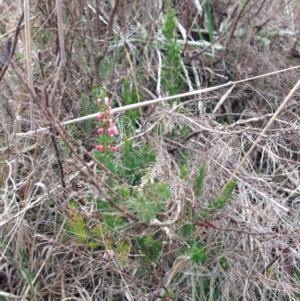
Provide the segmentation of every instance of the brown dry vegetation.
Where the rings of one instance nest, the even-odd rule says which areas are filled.
[[[237,83],[180,97],[177,108],[165,101],[146,107],[134,133],[129,137],[138,149],[145,141],[155,149],[157,160],[146,172],[149,177],[166,183],[171,187],[173,194],[158,222],[141,223],[120,210],[119,215],[130,221],[124,228],[115,228],[114,244],[125,241],[131,248],[123,260],[120,253],[108,261],[103,260],[104,248],[91,249],[68,232],[66,225],[75,215],[69,205],[71,200],[76,200],[88,226],[102,224],[101,212],[97,211],[95,203],[103,191],[103,179],[95,174],[96,167],[102,169],[94,158],[96,135],[92,123],[89,132],[82,122],[76,122],[73,127],[59,127],[59,122],[70,121],[83,115],[83,97],[90,111],[85,114],[96,113],[96,87],[103,87],[118,108],[124,105],[124,78],[137,91],[141,102],[167,96],[161,77],[166,52],[161,46],[164,42],[162,28],[167,12],[167,1],[141,0],[23,1],[22,5],[16,1],[0,1],[0,26],[3,44],[10,36],[16,45],[8,69],[1,74],[0,167],[0,300],[165,300],[167,292],[175,300],[300,300],[300,245],[299,241],[300,185],[300,106],[298,89],[286,99],[300,77],[299,68],[285,69],[299,65],[300,54],[299,37],[300,3],[296,0],[210,0],[214,30],[214,43],[201,44],[200,39],[209,40],[209,22],[204,10],[205,0],[170,1],[176,12],[182,67],[180,93],[224,85],[230,81]],[[209,201],[220,193],[232,175],[236,175],[237,183],[229,204],[221,210],[212,213],[205,228],[201,219],[189,239],[200,239],[209,255],[205,263],[197,264],[179,252],[186,243],[179,231],[188,220],[187,212],[207,207]],[[155,266],[146,266],[133,242],[141,236],[155,237],[164,243]],[[205,165],[205,188],[199,201],[187,183],[195,178],[200,163]],[[179,158],[188,151],[188,182],[180,178]],[[164,125],[159,136],[154,130],[154,125]],[[50,125],[51,131],[31,132]],[[125,133],[121,128],[118,139],[120,146]],[[108,239],[104,235],[98,238],[104,246]],[[124,112],[116,116],[121,126]],[[222,258],[226,258],[226,269],[222,264]],[[189,135],[181,135],[187,128]],[[62,23],[58,17],[61,9]],[[176,134],[172,140],[171,132]]]

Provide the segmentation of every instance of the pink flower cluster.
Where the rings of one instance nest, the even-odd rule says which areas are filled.
[[[100,123],[100,127],[98,128],[97,133],[99,135],[107,134],[108,136],[112,136],[116,134],[118,134],[118,130],[115,124],[112,119],[113,115],[113,112],[110,106],[110,101],[108,97],[105,97],[104,102],[104,111],[100,112],[97,118]],[[99,144],[95,147],[98,151],[103,152],[105,149],[105,145]],[[116,152],[116,147],[114,146],[108,145],[106,148],[107,149],[112,152]],[[97,105],[101,106],[103,105],[102,100],[99,98],[97,101]]]

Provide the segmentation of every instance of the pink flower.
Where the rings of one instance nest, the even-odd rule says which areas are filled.
[[[110,110],[109,113],[109,118],[112,118],[114,114],[112,110]]]
[[[108,118],[109,117],[110,118],[111,113],[111,109],[110,106],[107,110],[106,108],[104,112],[106,118],[107,117]]]
[[[116,147],[114,146],[109,145],[108,147],[108,151],[109,150],[112,152],[116,152]]]
[[[114,256],[114,252],[111,250],[106,250],[104,254],[103,253],[103,258],[106,262],[107,261],[112,257]]]
[[[109,127],[108,130],[108,135],[111,136],[115,134],[118,134],[118,130],[116,126],[111,126],[113,127]]]
[[[100,106],[102,104],[102,100],[100,98],[97,100],[97,104]]]
[[[104,119],[105,115],[105,114],[106,113],[103,112],[99,113],[99,114],[97,118],[99,121]]]
[[[104,146],[102,145],[98,145],[96,146],[96,150],[99,150],[97,151],[103,152],[104,150]]]
[[[172,301],[172,298],[168,296],[169,297],[166,297],[165,301]]]
[[[107,106],[111,105],[110,104],[110,101],[108,97],[107,98],[106,96],[104,101]]]
[[[100,135],[104,133],[104,128],[100,128],[97,130],[97,134]]]

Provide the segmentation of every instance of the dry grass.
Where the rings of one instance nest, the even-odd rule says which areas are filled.
[[[103,180],[93,172],[99,164],[94,157],[95,131],[87,132],[82,122],[74,122],[74,127],[59,127],[60,122],[70,121],[82,115],[84,94],[90,108],[95,101],[95,86],[103,86],[119,107],[123,106],[123,82],[126,77],[131,87],[137,88],[141,102],[168,96],[161,83],[164,52],[161,46],[163,39],[162,29],[167,7],[161,7],[161,1],[148,0],[130,1],[62,1],[62,29],[57,19],[56,1],[30,1],[29,21],[23,21],[19,31],[17,27],[23,7],[19,3],[8,0],[0,3],[2,41],[12,36],[17,43],[11,62],[1,81],[0,162],[0,239],[0,300],[163,300],[168,289],[175,300],[298,300],[300,292],[299,267],[300,256],[299,233],[300,194],[299,185],[300,151],[299,96],[298,89],[287,99],[290,92],[297,83],[300,73],[298,68],[280,71],[299,64],[299,24],[300,7],[298,1],[265,0],[253,1],[211,1],[216,46],[199,47],[199,30],[207,40],[209,20],[196,14],[205,1],[174,1],[182,51],[182,63],[186,72],[181,73],[184,84],[181,93],[204,89],[180,98],[179,107],[171,107],[167,101],[147,105],[141,125],[131,138],[137,148],[147,141],[157,152],[157,161],[146,173],[149,178],[163,180],[171,187],[173,194],[162,219],[142,226],[124,211],[118,212],[132,222],[115,229],[116,240],[130,244],[130,254],[123,262],[122,253],[108,261],[103,260],[104,248],[92,250],[75,239],[65,226],[73,214],[69,202],[76,199],[88,225],[104,225],[101,213],[96,210],[95,203],[103,191]],[[232,175],[236,176],[237,184],[229,204],[223,209],[211,215],[207,227],[199,226],[190,236],[191,241],[200,238],[210,257],[205,264],[196,264],[179,252],[186,242],[180,235],[182,227],[187,224],[186,206],[194,212],[206,207],[211,199],[220,193]],[[133,242],[143,235],[157,238],[164,243],[156,267],[144,264]],[[199,202],[188,183],[194,179],[201,162],[206,170],[204,191]],[[179,159],[184,151],[189,151],[189,181],[181,180]],[[160,136],[154,133],[154,124],[164,128]],[[25,23],[31,28],[31,37],[24,34]],[[247,156],[240,168],[236,169],[254,143],[255,147]],[[107,237],[99,235],[101,245],[108,245]],[[52,125],[51,131],[30,132]],[[219,262],[226,257],[228,266],[225,270]],[[66,60],[60,58],[63,40]],[[125,134],[121,128],[119,140],[120,145]],[[176,133],[176,140],[167,135],[172,131]],[[117,118],[121,121],[125,114],[119,111]],[[185,129],[189,129],[189,135],[180,135]],[[286,98],[282,111],[277,111]],[[237,83],[225,85],[229,80]],[[266,127],[273,116],[273,122]]]

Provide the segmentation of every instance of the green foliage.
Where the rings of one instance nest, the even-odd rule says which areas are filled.
[[[235,187],[235,180],[232,180],[228,183],[227,183],[223,193],[219,197],[214,200],[209,204],[209,208],[219,210],[225,207],[228,203],[230,199],[230,197]]]
[[[177,41],[176,26],[175,12],[173,9],[169,8],[167,12],[166,19],[163,26],[163,33],[166,39],[163,45],[164,50],[165,49],[166,53],[163,64],[162,81],[162,85],[169,93],[169,95],[175,95],[179,93],[182,87],[182,81],[180,78],[180,74],[182,69],[181,64],[181,50],[180,46]]]
[[[195,243],[197,244],[193,244],[190,250],[190,258],[193,263],[197,264],[205,262],[208,258],[208,254],[204,247],[205,246],[201,243]]]
[[[99,239],[103,235],[103,231],[101,226],[92,227],[90,231],[87,227],[87,224],[85,218],[78,210],[78,205],[75,201],[71,201],[69,211],[69,217],[66,224],[67,229],[77,242],[82,244],[86,244],[92,249],[97,249],[100,245]]]
[[[137,118],[141,117],[141,112],[138,108],[134,110],[129,110],[124,113],[123,120],[123,124],[125,131],[127,134],[132,133],[134,132]],[[123,94],[123,98],[125,105],[135,104],[136,103],[140,102],[139,95],[139,93],[136,87],[130,87],[128,78],[125,78],[124,81],[123,87],[124,91]]]
[[[142,253],[144,256],[141,257],[142,261],[148,264],[155,263],[159,258],[160,252],[161,254],[162,245],[162,241],[151,236],[143,236],[135,241],[137,251]]]
[[[148,222],[155,217],[156,209],[153,205],[154,205],[152,201],[148,199],[148,197],[143,193],[145,192],[141,191],[137,194],[137,196],[133,203],[131,201],[131,206],[133,207],[133,211],[135,211],[139,219],[143,222]]]
[[[188,174],[190,167],[190,155],[191,153],[189,149],[185,148],[178,148],[178,152],[176,152],[178,165],[180,166],[181,170],[181,179],[187,179],[189,174]],[[184,141],[186,136],[187,138],[191,133],[189,126],[185,123],[185,124],[176,126],[176,124],[170,132],[168,132],[167,137],[168,139],[176,141]],[[183,111],[182,114],[184,114]]]
[[[95,152],[95,156],[96,160],[100,162],[102,164],[110,171],[113,173],[117,172],[116,171],[116,167],[115,156],[111,151],[107,150],[103,151],[105,152]],[[110,177],[108,177],[107,180],[107,184],[109,185],[113,185],[113,179]],[[100,135],[103,136],[105,135]],[[103,141],[102,139],[101,141]]]
[[[296,278],[300,285],[300,270],[295,267],[294,266],[294,270]]]
[[[117,228],[115,227],[120,227],[124,222],[122,217],[117,215],[113,216],[107,214],[103,214],[103,216],[102,217],[105,224],[112,229]]]
[[[136,215],[142,222],[148,222],[156,217],[158,213],[164,213],[164,208],[163,204],[168,200],[171,195],[171,191],[170,190],[165,183],[161,182],[162,183],[152,183],[148,182],[144,187],[137,190],[132,190],[129,195],[127,190],[126,194],[127,196],[126,205],[129,211]]]
[[[96,101],[99,94],[99,90],[94,83],[90,98],[85,95],[83,93],[81,99],[82,101],[81,116],[86,116],[91,114],[95,112],[97,112],[98,108],[97,101]],[[89,132],[92,132],[95,126],[96,122],[94,119],[90,119],[82,122],[83,135]]]
[[[85,120],[79,124],[74,124],[68,125],[68,129],[71,134],[76,140],[81,141],[85,141],[86,139],[86,134],[95,132],[96,126],[96,119],[87,119],[89,120]],[[99,90],[94,83],[92,91],[90,96],[88,96],[84,94],[81,95],[81,107],[80,111],[81,113],[80,115],[81,117],[89,115],[94,113],[98,111],[99,110],[96,99],[97,99],[99,94]],[[86,146],[84,143],[82,144]]]
[[[141,233],[139,227],[144,227],[146,223],[155,219],[159,220],[163,217],[172,194],[170,187],[165,183],[152,178],[147,181],[147,169],[156,161],[156,153],[146,142],[141,146],[135,146],[131,140],[124,136],[122,145],[118,149],[118,154],[106,150],[95,154],[97,160],[107,167],[114,174],[124,182],[122,184],[115,178],[100,170],[99,173],[104,175],[106,183],[113,189],[122,196],[122,206],[143,223],[135,228],[131,226],[131,231]],[[131,252],[142,254],[139,259],[153,270],[162,257],[163,239],[158,231],[155,235],[142,236],[136,235],[130,242],[119,236],[118,232],[112,229],[126,229],[129,221],[107,203],[100,200],[97,204],[97,209],[101,214],[101,224],[91,225],[77,209],[75,204],[71,203],[67,227],[76,241],[87,246],[92,250],[98,249],[111,250],[115,253],[118,260],[124,266],[128,264],[128,258]],[[184,254],[188,255],[193,265],[206,264],[210,255],[206,244],[201,241],[200,237],[194,238],[198,228],[196,222],[200,215],[207,217],[215,212],[210,209],[221,210],[227,204],[235,186],[235,182],[231,181],[225,188],[221,196],[214,199],[209,203],[207,210],[202,207],[191,208],[190,203],[185,204],[185,215],[175,226],[178,230],[178,235],[185,241],[186,245],[181,250]],[[179,177],[194,189],[194,195],[199,198],[203,194],[205,171],[202,163],[195,177],[190,175],[190,150],[180,149],[177,156],[180,169]],[[140,112],[136,110],[125,113],[121,121],[125,133],[134,133],[136,118],[140,117]],[[169,11],[164,30],[164,34],[171,44],[176,42],[175,25],[173,21],[174,14]],[[140,101],[137,91],[130,87],[127,78],[124,82],[124,98],[125,104],[131,104]],[[190,128],[181,126],[181,131],[174,130],[169,133],[170,139],[179,139],[190,134]],[[171,67],[171,73],[167,74],[165,78],[169,88],[175,93],[171,86],[180,79],[174,75]],[[113,137],[101,134],[98,141],[102,144],[108,144],[113,142]],[[230,268],[225,256],[220,256],[219,262],[225,273]],[[147,270],[139,272],[140,277],[147,277]],[[176,47],[168,49],[166,57],[174,51]],[[115,195],[111,195],[114,201],[118,203],[121,201]],[[209,279],[203,279],[203,283],[209,287]],[[167,61],[167,67],[171,66],[172,61]],[[171,35],[171,27],[173,30]],[[178,68],[178,76],[180,71]]]
[[[87,240],[87,232],[85,219],[83,215],[82,215],[77,211],[78,205],[75,201],[71,201],[70,204],[70,208],[69,213],[70,217],[67,222],[67,227],[76,240],[81,243],[85,243]]]
[[[181,173],[180,177],[183,179],[187,179],[188,175],[188,169],[187,164],[183,164],[180,171]]]
[[[145,143],[143,145],[141,149],[135,148],[132,143],[129,139],[124,138],[124,145],[122,150],[122,154],[121,161],[118,165],[118,167],[116,171],[119,177],[126,181],[130,185],[134,186],[138,184],[145,173],[145,169],[149,166],[154,163],[156,159],[156,155],[154,151]]]
[[[92,250],[96,249],[100,247],[104,249],[110,248],[117,254],[119,259],[122,264],[126,264],[128,256],[130,252],[130,245],[122,241],[118,241],[118,243],[114,244],[114,237],[115,233],[111,230],[121,226],[124,222],[121,216],[116,215],[104,214],[102,216],[102,223],[94,225],[88,227],[87,222],[85,218],[81,213],[76,210],[78,207],[77,203],[73,201],[70,202],[69,218],[66,224],[67,228],[70,233],[78,243],[85,244]],[[104,202],[98,202],[97,205],[98,209],[102,208],[103,209],[108,207],[108,204]]]
[[[121,241],[119,242],[118,242],[116,246],[113,250],[114,250],[114,253],[118,255],[118,259],[121,264],[125,266],[127,263],[128,257],[130,253],[131,248],[129,244],[125,242]]]
[[[140,149],[133,146],[131,141],[125,137],[123,147],[118,150],[122,153],[118,162],[116,162],[115,158],[115,154],[107,150],[103,152],[96,152],[95,157],[98,161],[105,165],[108,169],[130,185],[134,186],[139,184],[142,178],[145,173],[145,169],[155,162],[156,158],[155,151],[149,147],[145,142]],[[107,184],[113,187],[114,183],[114,179],[110,177],[107,177]],[[100,135],[103,137],[106,135]]]
[[[196,190],[195,192],[197,197],[199,197],[201,196],[203,192],[204,182],[205,173],[204,169],[204,165],[202,163],[199,168],[199,171],[196,177]]]
[[[220,264],[222,268],[225,272],[229,269],[229,265],[228,261],[226,257],[222,256],[219,261]]]
[[[219,196],[213,199],[208,205],[206,209],[204,208],[197,210],[191,210],[190,205],[186,206],[186,212],[188,223],[183,226],[181,231],[183,236],[188,236],[192,230],[188,230],[194,227],[189,223],[199,222],[199,219],[203,221],[207,219],[213,214],[214,210],[221,210],[227,205],[230,200],[231,195],[234,190],[235,186],[235,180],[231,180],[224,189],[223,193]],[[192,183],[196,197],[200,197],[203,193],[205,173],[204,166],[205,165],[201,164],[197,175]],[[181,169],[181,178],[186,179],[189,183],[192,179],[188,178],[188,173],[185,163]]]
[[[294,272],[295,278],[297,281],[297,285],[299,289],[300,286],[300,270],[296,267],[294,267]],[[295,297],[298,297],[300,300],[300,295],[299,293],[295,293]]]
[[[100,245],[100,240],[103,236],[103,228],[99,225],[94,227],[90,230],[88,242],[88,247],[93,250],[98,248],[101,244]]]
[[[176,27],[176,21],[175,17],[176,13],[175,10],[169,7],[168,11],[167,12],[166,19],[164,23],[163,29],[163,33],[167,40],[175,40],[177,39],[177,35],[175,31]]]
[[[181,230],[181,236],[185,238],[189,237],[196,229],[196,227],[194,225],[190,224],[187,224],[183,225],[183,226]]]
[[[19,276],[25,278],[28,284],[33,297],[32,301],[33,300],[36,301],[38,300],[36,287],[34,285],[34,275],[31,270],[30,267],[29,259],[27,254],[24,250],[20,249],[19,250],[22,257],[22,265],[16,260],[14,254],[12,254],[8,247],[2,238],[0,238],[0,243],[5,251],[5,254],[9,261],[17,272]]]
[[[206,15],[208,31],[209,35],[209,40],[212,44],[214,39],[213,30],[214,30],[213,21],[211,10],[210,1],[208,0],[204,2],[204,10]]]

